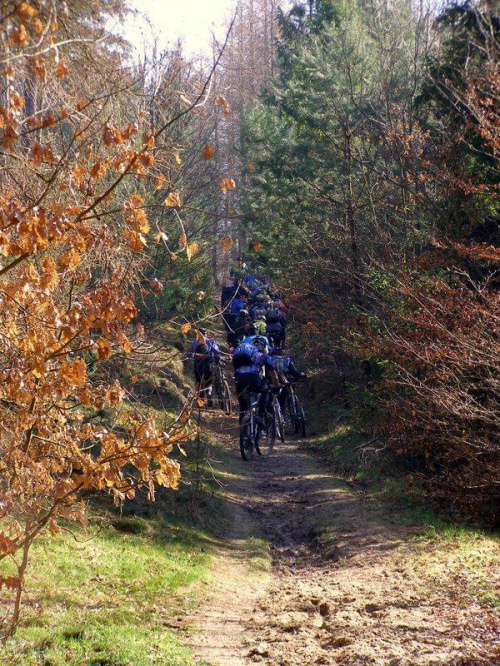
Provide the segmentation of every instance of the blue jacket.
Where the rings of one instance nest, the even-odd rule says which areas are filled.
[[[243,365],[235,368],[235,378],[243,377],[257,374],[262,375],[264,367],[269,370],[274,369],[274,359],[265,352],[261,352],[248,341],[255,336],[251,336],[251,338],[246,338],[242,344],[249,344],[252,346],[253,350],[252,358],[248,365]]]
[[[216,357],[220,359],[220,350],[217,344],[214,340],[207,338],[205,343],[207,350],[208,357],[206,360],[209,362],[213,362]],[[195,358],[195,351],[197,347],[200,343],[198,340],[194,340],[191,344],[189,349],[187,353],[188,358]]]
[[[293,361],[290,357],[278,356],[274,356],[274,367],[278,373],[283,375],[287,378],[291,377],[296,379],[302,376],[300,372],[297,369]]]
[[[250,285],[255,285],[258,281],[256,277],[251,275],[249,275],[245,277],[243,281],[247,284]]]
[[[245,338],[244,337],[243,343],[248,343],[254,345],[254,342],[256,338],[262,339],[265,341],[267,348],[266,354],[268,354],[269,353],[271,349],[271,345],[267,337],[262,335],[256,334],[258,335],[252,335]]]
[[[231,306],[230,313],[233,314],[238,314],[243,307],[243,301],[239,298],[235,298],[232,303]]]

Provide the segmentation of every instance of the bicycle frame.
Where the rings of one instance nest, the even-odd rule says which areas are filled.
[[[249,403],[250,423],[250,430],[252,439],[254,446],[258,433],[258,424],[257,424],[259,404],[259,395],[255,393],[250,393],[249,398]]]

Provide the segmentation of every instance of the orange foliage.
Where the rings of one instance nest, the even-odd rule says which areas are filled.
[[[145,413],[119,411],[125,393],[117,381],[110,386],[101,380],[90,381],[87,365],[110,358],[116,352],[131,353],[132,345],[127,332],[136,315],[134,271],[146,261],[143,251],[149,241],[150,226],[139,194],[125,194],[123,186],[127,175],[127,193],[132,188],[136,174],[147,175],[154,164],[154,137],[146,132],[143,148],[130,140],[139,129],[134,124],[121,129],[109,118],[105,124],[98,113],[89,112],[82,121],[82,112],[92,105],[93,100],[78,103],[76,97],[62,112],[58,105],[28,117],[24,98],[14,91],[22,88],[26,68],[32,75],[55,86],[70,85],[69,59],[55,63],[52,50],[40,48],[41,55],[29,52],[37,11],[27,1],[0,24],[1,40],[7,36],[17,65],[9,70],[11,85],[9,108],[0,107],[0,143],[4,152],[0,195],[0,483],[2,488],[0,513],[0,559],[11,558],[17,569],[17,576],[0,578],[0,585],[16,592],[13,622],[3,628],[4,636],[15,630],[29,547],[44,527],[57,534],[57,520],[85,520],[85,498],[92,492],[108,492],[117,504],[132,498],[143,487],[152,499],[155,483],[176,489],[179,477],[179,464],[169,456],[175,443],[190,437],[186,413],[170,428],[160,429],[154,412]],[[82,409],[110,409],[120,418],[120,430],[89,423]],[[57,25],[44,23],[43,41],[50,44]],[[180,207],[180,197],[176,191],[167,197],[166,206]],[[78,144],[71,142],[62,150],[61,141],[74,131]],[[149,282],[153,292],[160,293],[163,285],[156,279]],[[189,258],[198,250],[193,242],[186,249]]]

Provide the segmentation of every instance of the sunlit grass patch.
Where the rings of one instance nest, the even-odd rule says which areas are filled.
[[[26,598],[22,623],[14,639],[9,642],[5,656],[7,664],[57,666],[64,664],[76,665],[109,664],[113,665],[168,664],[183,666],[192,663],[189,652],[183,645],[183,638],[169,628],[174,621],[178,624],[199,597],[200,583],[208,578],[209,553],[202,535],[193,530],[175,530],[159,521],[149,521],[148,527],[139,534],[120,532],[110,526],[99,530],[90,539],[88,533],[80,531],[75,535],[80,541],[67,534],[43,540],[34,549],[30,574],[27,581]],[[147,522],[139,518],[138,525]]]
[[[472,603],[477,603],[494,608],[500,607],[500,537],[496,535],[464,525],[451,524],[430,513],[421,513],[422,534],[416,538],[425,542],[425,549],[421,551],[417,564],[420,568],[423,578],[427,579],[435,588],[447,590],[452,593],[460,605],[466,606]]]

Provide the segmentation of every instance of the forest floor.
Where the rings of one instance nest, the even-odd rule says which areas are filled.
[[[213,666],[236,666],[260,663],[272,666],[304,666],[309,664],[399,666],[449,665],[482,666],[500,663],[498,600],[499,541],[487,534],[464,528],[438,527],[419,520],[402,520],[401,511],[377,496],[329,473],[298,442],[278,444],[273,455],[246,463],[238,460],[236,419],[213,415],[207,417],[221,447],[231,454],[222,456],[226,466],[213,462],[215,473],[231,506],[232,520],[214,558],[207,600],[190,618],[194,632],[190,643],[198,660]]]

